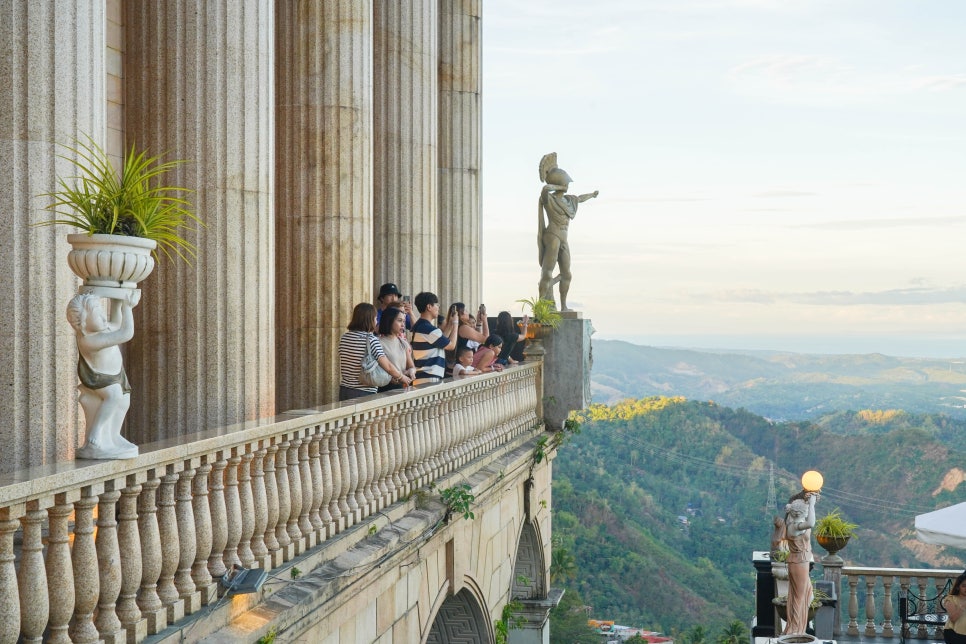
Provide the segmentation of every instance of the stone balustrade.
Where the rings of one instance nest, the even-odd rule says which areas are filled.
[[[272,569],[313,548],[419,488],[530,431],[542,421],[540,362],[456,382],[285,414],[142,446],[139,457],[122,461],[81,461],[37,467],[0,478],[0,642],[138,642],[214,602],[223,591],[218,580],[235,565]]]
[[[841,577],[848,587],[848,596],[840,598],[840,606],[844,603],[847,607],[848,621],[845,634],[852,636],[882,637],[887,638],[900,637],[899,628],[898,595],[910,590],[920,596],[935,596],[950,579],[955,579],[962,570],[931,569],[875,568],[851,566],[842,566]],[[907,638],[942,640],[942,631],[928,632],[925,626],[919,626],[917,630],[906,634]]]

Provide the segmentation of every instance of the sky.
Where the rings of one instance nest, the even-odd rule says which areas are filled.
[[[600,196],[581,204],[569,232],[574,277],[567,303],[592,320],[597,338],[624,339],[643,345],[952,357],[966,355],[966,149],[966,1],[948,0],[486,0],[483,4],[483,294],[488,310],[522,313],[515,300],[536,295],[539,276],[536,237],[540,158],[557,151],[559,165],[572,176],[571,194],[600,191]]]

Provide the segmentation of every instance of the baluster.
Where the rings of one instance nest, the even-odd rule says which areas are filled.
[[[346,527],[353,525],[359,521],[360,513],[356,496],[359,479],[358,463],[355,450],[354,439],[354,426],[348,423],[340,435],[340,455],[343,468],[343,476],[347,481],[347,487],[344,499],[346,506]]]
[[[228,541],[228,528],[227,503],[225,495],[225,475],[228,464],[223,453],[219,453],[211,469],[208,479],[208,507],[210,516],[211,532],[211,547],[207,559],[206,567],[211,579],[216,583],[225,575],[228,565],[225,561],[225,552]]]
[[[341,436],[342,432],[343,421],[335,421],[330,438],[330,460],[333,484],[330,506],[330,512],[333,517],[335,534],[340,532],[347,527],[349,509],[345,500],[348,488],[348,473],[343,451],[340,446],[344,445],[344,440]]]
[[[356,492],[356,500],[360,510],[360,520],[370,514],[374,496],[371,488],[372,474],[372,463],[371,442],[369,436],[369,429],[371,425],[371,418],[360,419],[354,429],[355,450],[359,471],[359,482]]]
[[[252,548],[252,540],[255,534],[256,527],[254,498],[252,486],[251,467],[254,456],[250,451],[241,455],[238,471],[238,494],[240,510],[241,527],[238,548],[238,557],[243,567],[248,568],[254,567],[256,558]],[[264,539],[264,524],[260,538]]]
[[[208,569],[208,560],[212,550],[212,523],[209,502],[208,477],[213,468],[209,463],[203,463],[198,468],[192,481],[192,510],[194,518],[196,539],[195,559],[192,565],[191,576],[197,589],[200,593],[202,606],[217,598],[216,588],[213,584],[212,576]]]
[[[294,548],[290,548],[292,541],[287,528],[291,510],[290,487],[288,477],[288,471],[287,456],[290,445],[289,441],[285,441],[279,447],[275,457],[275,471],[278,499],[278,520],[275,530],[275,535],[282,553],[282,561],[289,561],[292,557]]]
[[[406,496],[410,493],[411,482],[409,478],[410,457],[411,419],[411,401],[407,401],[399,407],[395,431],[394,443],[396,452],[396,466],[393,478],[397,490],[396,499]]]
[[[429,464],[431,480],[435,481],[442,477],[443,471],[442,450],[445,439],[443,434],[443,430],[440,425],[439,411],[440,399],[439,395],[433,395],[430,400],[428,413],[429,421],[427,432],[428,444],[430,448],[429,455]]]
[[[42,524],[47,514],[45,510],[39,508],[38,501],[27,503],[28,511],[20,520],[23,530],[20,563],[18,574],[20,605],[20,627],[23,642],[42,642],[49,615],[49,597],[43,557]]]
[[[302,496],[301,503],[301,509],[298,519],[298,526],[305,543],[305,548],[313,547],[317,541],[315,540],[316,529],[310,518],[312,514],[314,505],[316,517],[318,513],[309,454],[310,445],[312,440],[309,436],[302,439],[298,452],[298,470]]]
[[[108,490],[99,495],[97,527],[95,542],[99,575],[99,594],[97,602],[97,614],[94,623],[102,639],[112,642],[122,642],[125,634],[116,611],[116,602],[120,592],[122,574],[117,529],[116,510],[117,502],[122,494],[116,490]]]
[[[192,569],[197,553],[197,541],[192,500],[192,481],[195,473],[195,469],[186,469],[179,474],[176,490],[176,503],[175,507],[178,534],[182,537],[179,541],[180,549],[178,567],[174,577],[174,583],[184,604],[184,614],[192,614],[200,608],[200,595],[196,593],[196,585],[191,575]]]
[[[412,467],[414,475],[414,488],[419,488],[427,483],[427,473],[425,461],[426,453],[423,428],[425,427],[426,411],[424,407],[417,407],[412,410],[413,421],[412,428]],[[425,400],[421,400],[420,403],[425,403]]]
[[[142,545],[137,523],[138,519],[137,504],[142,488],[141,484],[132,484],[121,490],[117,527],[119,548],[121,555],[121,579],[120,590],[116,611],[122,625],[130,637],[136,640],[141,639],[147,634],[146,621],[142,621],[141,611],[136,602],[138,590],[142,580]],[[128,481],[133,483],[133,475]]]
[[[0,642],[13,644],[18,640],[20,632],[20,603],[14,552],[14,535],[21,525],[17,519],[0,520]],[[7,516],[8,511],[4,508],[3,515]]]
[[[900,590],[899,597],[908,597],[910,582],[909,578],[905,577],[900,577]],[[911,636],[908,626],[904,625],[900,622],[901,639],[905,639]]]
[[[926,577],[917,578],[918,584],[918,591],[919,597],[927,597],[926,588]],[[928,630],[926,624],[918,624],[916,637],[921,639],[928,637]]]
[[[400,431],[404,417],[403,407],[396,405],[387,419],[385,436],[388,461],[387,462],[385,482],[389,489],[389,497],[387,503],[391,504],[397,501],[404,494],[403,490],[405,486],[404,481],[400,474],[403,466],[399,442],[400,438]]]
[[[269,508],[266,489],[266,479],[263,468],[267,451],[263,447],[253,453],[250,469],[251,473],[251,482],[254,511],[253,518],[254,518],[253,535],[251,541],[252,554],[261,567],[268,569],[272,567],[269,560],[269,550],[266,544],[266,537],[268,533],[267,527],[269,516]]]
[[[390,477],[393,467],[394,456],[392,452],[391,440],[388,435],[390,431],[390,418],[387,411],[383,411],[379,416],[375,426],[374,445],[374,453],[379,455],[376,458],[376,472],[377,476],[374,487],[378,492],[376,509],[380,510],[391,504],[394,500],[392,483]]]
[[[157,511],[157,491],[161,483],[159,478],[153,476],[142,484],[142,491],[138,501],[138,528],[141,540],[142,574],[137,599],[137,604],[147,622],[147,634],[155,634],[166,627],[167,621],[164,606],[159,596],[157,587],[162,569],[162,548]]]
[[[884,575],[883,578],[883,625],[882,636],[892,638],[894,635],[892,620],[894,613],[894,608],[892,598],[891,589],[893,585],[893,577],[890,575]]]
[[[225,474],[224,496],[226,511],[226,533],[227,541],[224,548],[222,561],[226,569],[230,568],[236,565],[242,566],[239,554],[239,544],[242,538],[242,523],[239,481],[239,465],[242,459],[235,453],[228,459]]]
[[[56,644],[69,644],[71,640],[68,633],[69,623],[74,610],[75,598],[74,582],[70,551],[69,519],[74,507],[68,502],[66,494],[57,494],[55,505],[48,509],[49,531],[46,568],[49,598],[49,613],[48,642]]]
[[[266,448],[266,454],[263,460],[263,477],[266,499],[267,516],[264,537],[264,542],[271,558],[270,565],[265,568],[274,568],[282,563],[282,557],[280,553],[281,547],[276,537],[276,527],[279,521],[280,514],[279,510],[278,487],[275,471],[276,455],[280,446],[272,444]]]
[[[330,450],[330,442],[331,438],[330,425],[326,424],[321,430],[318,436],[319,440],[319,465],[321,476],[322,494],[319,509],[319,515],[324,527],[319,540],[324,540],[333,536],[337,530],[336,519],[333,515],[331,506],[333,499],[333,492],[335,485],[333,479],[333,462]]]
[[[848,605],[849,621],[847,631],[849,635],[855,636],[859,635],[857,622],[858,608],[857,593],[858,577],[853,575],[848,576],[849,592],[849,600]]]
[[[325,495],[323,487],[324,478],[321,460],[322,427],[316,427],[308,446],[308,453],[313,499],[310,509],[309,520],[316,537],[316,543],[324,541],[326,522],[323,513],[327,511]]]
[[[174,581],[175,576],[180,564],[181,550],[176,504],[177,487],[180,480],[179,474],[169,473],[162,478],[159,490],[158,513],[159,535],[161,546],[162,565],[158,583],[158,595],[165,609],[166,621],[170,624],[180,620],[184,614],[184,605],[180,598],[180,592]]]
[[[294,547],[294,554],[299,554],[305,549],[302,540],[303,534],[299,525],[299,521],[302,510],[303,500],[301,475],[299,467],[299,452],[302,442],[301,438],[295,438],[290,441],[286,454],[287,473],[289,488],[289,499],[290,507],[285,529]]]
[[[867,575],[865,580],[866,588],[866,619],[865,634],[868,636],[876,636],[876,627],[875,622],[876,608],[874,590],[876,579],[876,575]]]

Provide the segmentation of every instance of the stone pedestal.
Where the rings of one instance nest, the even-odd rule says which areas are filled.
[[[523,606],[516,615],[523,619],[523,625],[519,628],[511,629],[508,634],[508,644],[549,644],[550,627],[549,622],[549,611],[559,603],[564,593],[563,589],[551,589],[545,599],[536,599],[516,600]]]
[[[593,331],[591,321],[583,319],[580,312],[565,312],[560,326],[543,341],[545,349],[544,364],[544,418],[550,430],[558,431],[562,429],[567,418],[571,411],[583,409],[589,404],[591,392],[590,381],[590,373],[592,365],[591,336]]]

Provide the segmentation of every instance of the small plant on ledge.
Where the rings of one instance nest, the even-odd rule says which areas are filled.
[[[471,520],[475,518],[475,514],[470,509],[475,497],[471,492],[471,487],[467,484],[459,484],[448,488],[442,489],[440,493],[442,501],[447,508],[446,514],[444,518],[444,522],[448,522],[453,514],[461,514],[464,519]]]
[[[531,323],[547,326],[554,329],[558,327],[562,319],[562,315],[556,308],[555,302],[552,300],[535,297],[533,298],[520,299],[516,302],[523,304],[525,309],[529,307],[532,313],[532,318]]]

